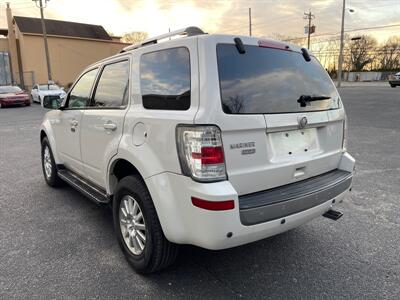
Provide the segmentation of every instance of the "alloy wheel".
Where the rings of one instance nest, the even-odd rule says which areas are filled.
[[[129,195],[125,195],[120,202],[119,215],[121,233],[125,243],[129,250],[135,255],[140,255],[144,251],[146,244],[146,229],[145,220],[140,207],[137,201],[133,197]]]
[[[43,153],[43,161],[45,173],[47,178],[50,178],[52,174],[52,163],[51,159],[50,150],[48,146],[45,146]]]

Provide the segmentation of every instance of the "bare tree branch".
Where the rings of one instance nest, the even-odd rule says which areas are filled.
[[[135,44],[140,42],[144,40],[148,37],[148,34],[145,32],[131,32],[123,35],[122,40],[123,42]]]

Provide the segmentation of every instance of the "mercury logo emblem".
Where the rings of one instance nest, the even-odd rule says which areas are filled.
[[[303,117],[299,119],[299,127],[300,129],[305,128],[306,124],[307,126],[308,121],[306,117]]]

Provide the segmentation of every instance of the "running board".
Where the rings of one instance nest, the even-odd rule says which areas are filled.
[[[61,179],[86,196],[91,200],[98,204],[102,204],[109,203],[110,199],[105,192],[100,189],[100,188],[95,186],[80,176],[66,169],[58,169],[58,175]]]

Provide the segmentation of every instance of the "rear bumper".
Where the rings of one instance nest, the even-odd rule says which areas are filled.
[[[239,197],[240,218],[243,225],[252,225],[261,223],[284,217],[296,213],[306,210],[324,203],[328,199],[333,199],[350,188],[352,181],[353,173],[337,169],[327,173],[301,181],[290,184],[284,186]]]
[[[343,199],[346,193],[350,189],[352,173],[354,166],[354,160],[349,154],[344,153],[338,169],[343,171],[336,174],[346,175],[334,184],[328,185],[313,192],[304,193],[297,198],[286,199],[286,201],[300,201],[303,205],[288,205],[283,202],[279,209],[274,211],[279,213],[271,216],[268,209],[257,211],[258,218],[256,222],[249,225],[243,219],[243,208],[240,204],[241,200],[229,181],[204,184],[196,182],[185,176],[171,173],[162,173],[146,179],[146,183],[152,196],[165,236],[172,242],[180,244],[190,244],[213,250],[223,249],[237,246],[255,241],[287,231],[322,215]],[[191,197],[214,201],[234,200],[235,208],[230,210],[220,211],[211,211],[192,206]],[[263,220],[258,217],[264,213],[269,217]],[[284,217],[285,222],[281,222]]]

